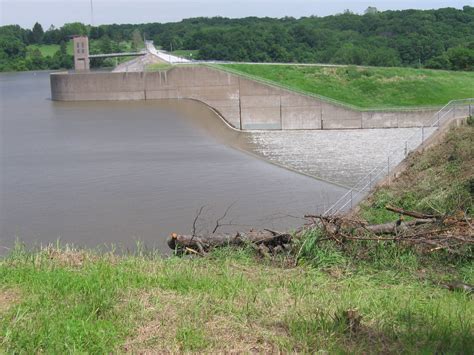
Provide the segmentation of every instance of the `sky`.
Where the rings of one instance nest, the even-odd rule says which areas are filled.
[[[235,18],[250,16],[267,17],[278,17],[291,16],[296,18],[313,15],[323,16],[340,13],[347,9],[357,13],[362,13],[368,6],[373,6],[381,10],[393,10],[414,8],[419,9],[429,9],[445,7],[461,8],[465,5],[474,6],[474,0],[450,1],[422,0],[387,0],[383,1],[375,0],[369,1],[347,0],[222,0],[93,0],[93,18],[91,18],[91,0],[0,0],[0,25],[18,24],[25,28],[31,28],[35,22],[41,23],[46,30],[51,24],[57,27],[66,23],[79,21],[88,24],[92,21],[94,25],[116,23],[121,24],[126,23],[175,22],[185,18],[205,16],[219,16]]]

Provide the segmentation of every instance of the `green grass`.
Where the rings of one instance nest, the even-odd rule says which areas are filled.
[[[31,45],[27,46],[27,51],[31,52],[36,49],[39,49],[43,57],[44,56],[48,56],[52,57],[60,48],[60,46],[55,44],[48,45],[42,44],[43,45],[38,45],[34,44],[36,45]],[[73,55],[73,44],[70,40],[67,44],[67,53],[71,55]]]
[[[176,50],[170,53],[174,55],[176,56],[181,57],[188,59],[196,59],[199,53],[199,50]]]
[[[330,352],[415,353],[470,353],[474,350],[473,325],[474,305],[470,296],[464,293],[451,292],[438,286],[438,280],[457,278],[473,283],[474,271],[471,263],[445,270],[430,264],[423,264],[410,253],[380,252],[385,261],[380,263],[355,263],[347,256],[323,257],[335,252],[329,249],[320,252],[318,267],[312,265],[311,252],[304,253],[302,266],[288,269],[286,261],[263,262],[246,250],[220,250],[207,258],[189,259],[173,258],[165,259],[158,256],[141,254],[120,257],[81,250],[49,248],[31,253],[20,247],[0,261],[0,300],[10,293],[9,301],[0,307],[0,352],[47,353],[82,352],[98,353],[119,352],[197,352],[256,351],[313,352],[324,349]],[[357,308],[362,317],[362,327],[357,334],[350,334],[341,320],[342,311]],[[400,258],[411,262],[394,262]]]
[[[155,63],[147,66],[146,71],[152,72],[156,71],[160,71],[167,70],[171,68],[172,68],[172,64],[164,63]]]
[[[442,106],[453,99],[474,98],[474,72],[460,72],[405,68],[362,68],[350,66],[346,67],[326,67],[287,65],[228,64],[219,66],[224,69],[238,72],[255,77],[262,78],[301,91],[322,96],[364,109],[388,108],[422,106]]]
[[[428,213],[451,215],[461,213],[474,216],[474,144],[474,123],[450,130],[441,143],[434,146],[421,154],[414,154],[408,158],[409,169],[403,172],[399,178],[392,182],[390,186],[384,186],[380,188],[366,201],[361,204],[360,215],[370,223],[383,223],[396,220],[398,215],[385,209],[386,204],[392,204],[408,210],[424,211]]]

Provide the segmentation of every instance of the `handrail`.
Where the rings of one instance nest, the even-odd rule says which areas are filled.
[[[372,169],[368,174],[363,177],[350,189],[344,194],[329,208],[324,213],[324,215],[333,215],[341,212],[349,206],[352,208],[357,201],[357,197],[366,193],[382,178],[390,175],[391,169],[391,163],[398,165],[399,156],[406,157],[410,152],[416,149],[437,130],[441,127],[444,122],[455,118],[471,116],[474,112],[474,97],[468,99],[452,100],[440,110],[434,114],[429,125],[424,125],[405,141],[403,147],[398,147],[392,150],[387,156],[386,163],[380,165]]]

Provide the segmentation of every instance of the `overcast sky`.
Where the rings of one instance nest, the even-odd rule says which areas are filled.
[[[93,0],[93,24],[128,23],[168,22],[178,21],[184,18],[204,16],[220,16],[236,18],[249,16],[270,17],[280,17],[289,16],[298,17],[314,15],[323,16],[342,12],[347,9],[360,14],[369,6],[376,6],[379,10],[416,8],[420,9],[430,9],[444,7],[452,7],[461,8],[465,5],[473,6],[474,0],[452,1],[420,0],[387,0],[383,1],[375,0],[369,1],[349,0],[237,0],[127,0]],[[47,28],[52,24],[59,26],[69,22],[76,22],[91,23],[90,0],[0,0],[1,7],[0,18],[0,25],[15,24],[30,28],[37,21]]]

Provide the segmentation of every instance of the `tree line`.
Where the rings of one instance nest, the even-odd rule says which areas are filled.
[[[24,29],[19,26],[0,26],[0,70],[18,70],[68,68],[72,66],[72,59],[65,49],[65,43],[74,35],[87,34],[91,41],[91,52],[124,51],[128,49],[126,42],[132,45],[142,36],[154,40],[155,44],[166,50],[198,50],[197,59],[262,62],[326,63],[380,66],[405,66],[455,70],[474,70],[474,7],[466,6],[462,9],[446,8],[434,10],[409,10],[380,12],[371,6],[362,16],[348,11],[336,15],[323,17],[311,16],[297,19],[288,17],[278,19],[250,17],[239,19],[232,19],[219,17],[186,19],[175,23],[121,24],[90,26],[79,23],[66,24],[60,28],[50,27],[45,31],[38,22],[30,29]],[[53,56],[44,57],[39,50],[30,49],[32,44],[42,45],[51,44],[61,45]]]

